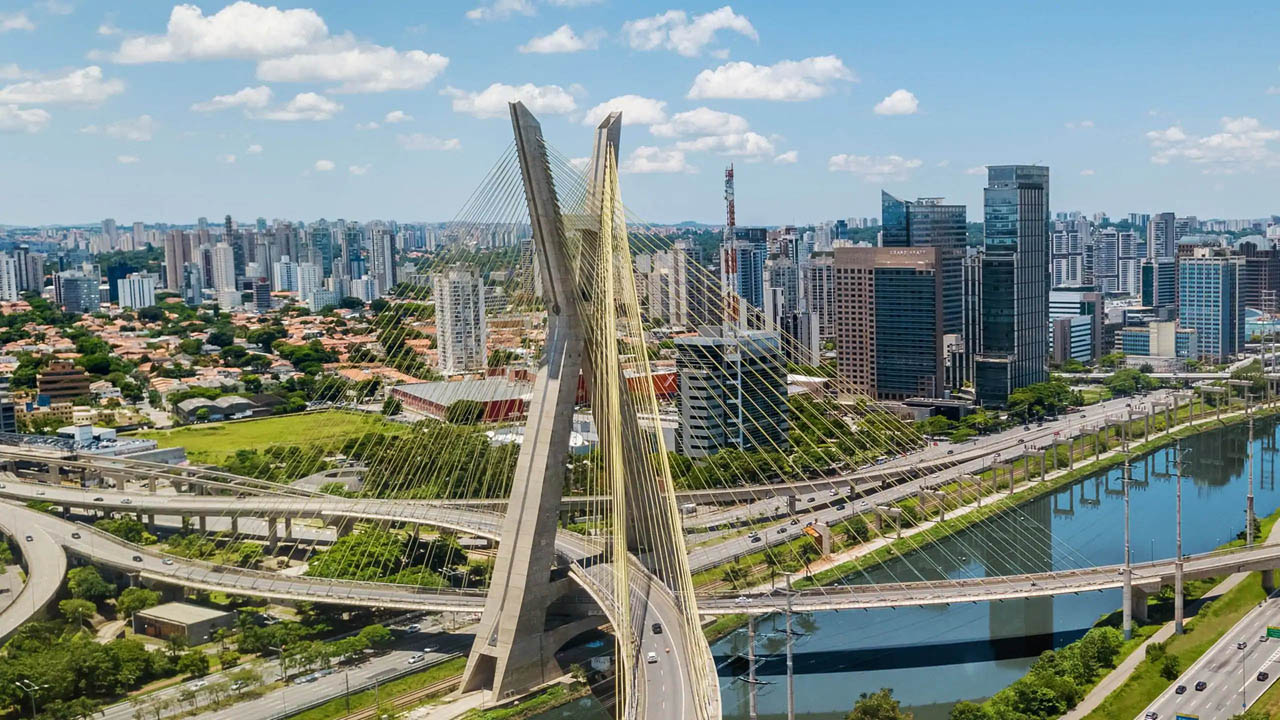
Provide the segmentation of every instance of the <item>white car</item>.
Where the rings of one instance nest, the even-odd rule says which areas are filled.
[[[126,497],[121,500],[121,504],[128,505],[133,503],[131,502],[133,502],[131,498]]]
[[[198,680],[190,684],[189,688],[194,690],[203,688],[208,685],[208,680]]]
[[[658,661],[658,657],[655,652],[648,652],[646,658],[646,662],[649,664],[656,664]]]
[[[408,659],[407,664],[412,665],[419,663],[425,660],[425,656],[419,653],[412,656]]]

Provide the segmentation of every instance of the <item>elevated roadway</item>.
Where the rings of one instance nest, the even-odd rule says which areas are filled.
[[[7,640],[22,624],[45,609],[56,597],[67,568],[67,559],[62,547],[43,525],[31,523],[31,511],[0,503],[0,533],[11,539],[21,553],[22,565],[26,572],[26,582],[0,613],[0,644]]]

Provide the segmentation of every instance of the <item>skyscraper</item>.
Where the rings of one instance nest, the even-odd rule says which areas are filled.
[[[69,312],[78,313],[87,313],[96,311],[100,306],[99,283],[98,278],[77,270],[68,270],[56,274],[54,286],[55,292],[55,301],[58,306]]]
[[[1179,322],[1183,328],[1195,330],[1200,356],[1224,363],[1232,356],[1245,350],[1245,310],[1240,291],[1240,280],[1244,259],[1214,248],[1195,248],[1191,255],[1181,258],[1178,265],[1179,307]]]
[[[882,190],[882,224],[881,246],[886,247],[934,247],[939,249],[938,262],[942,277],[943,333],[963,333],[963,264],[967,241],[966,206],[942,204],[942,198],[920,198],[913,202],[901,200]]]
[[[238,307],[241,303],[240,292],[236,282],[236,274],[234,249],[225,241],[214,246],[211,251],[211,282],[219,303],[223,308]]]
[[[945,298],[941,247],[901,248],[853,247],[835,249],[835,313],[837,358],[841,377],[863,392],[880,400],[900,400],[919,397],[940,397],[945,386],[943,332]]]
[[[15,301],[21,298],[18,283],[18,267],[15,259],[6,254],[0,253],[0,301]]]
[[[323,269],[316,263],[302,263],[297,266],[297,289],[300,301],[309,306],[316,292],[323,289]]]
[[[679,389],[678,400],[680,419],[677,441],[677,450],[691,459],[705,457],[727,448],[779,451],[788,447],[788,415],[786,377],[779,335],[770,332],[711,327],[703,335],[679,337],[675,340]]]
[[[1175,213],[1165,212],[1152,216],[1147,226],[1147,250],[1146,257],[1154,259],[1163,258],[1173,258],[1176,254],[1176,244],[1177,234]]]
[[[763,310],[765,289],[764,278],[764,267],[767,254],[767,232],[765,228],[739,227],[733,229],[733,238],[722,247],[721,274],[722,285],[726,292],[739,296],[742,302],[758,310]],[[749,308],[735,308],[731,305],[726,311],[726,322],[735,323],[744,321],[751,313]]]
[[[396,282],[394,260],[394,235],[389,228],[378,228],[372,232],[372,259],[372,274],[377,283],[379,294],[388,294]]]
[[[466,264],[456,264],[432,275],[436,305],[437,333],[440,371],[447,375],[482,369],[486,364],[485,345],[486,326],[483,279],[476,267]]]
[[[284,255],[279,262],[273,265],[273,287],[275,291],[284,292],[298,292],[298,266],[290,260],[289,256]]]
[[[166,234],[163,244],[165,275],[165,285],[167,289],[181,292],[184,277],[183,268],[185,264],[193,260],[189,240],[185,232],[173,230]]]
[[[157,286],[154,275],[143,273],[131,273],[117,281],[119,305],[122,309],[127,308],[136,309],[154,306],[156,302],[155,291]]]
[[[981,319],[983,336],[979,354],[975,361],[975,384],[977,399],[984,405],[1003,406],[1012,390],[1047,380],[1049,262],[1048,257],[1049,197],[1049,168],[1041,166],[1012,165],[988,167],[988,185],[984,192],[984,240]]]

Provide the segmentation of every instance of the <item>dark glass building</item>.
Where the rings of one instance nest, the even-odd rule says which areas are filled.
[[[920,198],[915,201],[903,201],[882,190],[882,246],[890,248],[921,247],[934,247],[939,249],[939,260],[942,278],[943,334],[962,334],[964,326],[963,266],[967,244],[966,205],[944,205],[939,198]]]
[[[1049,168],[1041,166],[989,166],[988,186],[984,191],[984,251],[982,265],[982,290],[981,318],[983,338],[974,366],[977,401],[986,406],[1004,406],[1011,390],[1048,380],[1048,290],[1050,283],[1050,265],[1048,256],[1049,214]]]

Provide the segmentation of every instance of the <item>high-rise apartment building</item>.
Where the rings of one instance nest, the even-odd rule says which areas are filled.
[[[781,451],[787,449],[789,425],[785,367],[778,333],[710,326],[702,335],[676,338],[676,364],[679,377],[678,401],[680,420],[677,436],[677,450],[689,458],[702,458],[726,449]]]
[[[1052,267],[1051,287],[1076,287],[1092,284],[1092,263],[1086,261],[1087,249],[1092,247],[1091,225],[1087,219],[1078,216],[1076,219],[1056,221],[1051,239]]]
[[[136,309],[154,306],[156,302],[156,280],[154,275],[143,273],[131,273],[117,281],[118,297],[118,302],[121,309],[127,308]]]
[[[1004,406],[1011,390],[1047,380],[1049,259],[1048,254],[1049,215],[1049,168],[1042,166],[1012,165],[988,167],[988,185],[984,192],[984,239],[981,319],[983,336],[979,355],[975,360],[975,386],[977,398],[983,405]]]
[[[468,264],[456,264],[433,274],[433,281],[436,312],[438,349],[440,370],[447,375],[483,369],[486,363],[486,328],[483,278],[476,267]]]
[[[297,265],[297,291],[299,295],[299,300],[310,307],[310,303],[316,292],[324,288],[324,280],[323,271],[320,265],[313,263],[308,262]]]
[[[1218,362],[1225,362],[1232,356],[1245,350],[1245,310],[1240,291],[1240,277],[1245,259],[1214,248],[1195,248],[1192,254],[1181,258],[1178,267],[1179,324],[1184,328],[1195,330],[1200,356]]]
[[[943,305],[943,332],[958,334],[963,331],[963,264],[967,242],[967,225],[966,206],[944,204],[941,198],[920,198],[914,201],[903,201],[882,190],[881,246],[895,248],[918,247],[934,247],[939,249],[938,261],[942,279]]]
[[[273,287],[275,291],[284,292],[298,292],[298,265],[293,262],[288,255],[281,257],[280,261],[274,264],[272,269],[273,275]]]
[[[836,346],[840,376],[860,391],[881,400],[941,397],[946,385],[944,370],[944,330],[945,306],[943,248],[933,247],[853,247],[835,249],[835,298]]]
[[[211,248],[210,257],[210,280],[220,306],[227,308],[238,307],[241,303],[241,294],[236,278],[235,251],[231,245],[225,242],[221,242]]]
[[[725,290],[740,297],[742,302],[758,310],[763,310],[765,289],[764,276],[765,261],[767,256],[767,230],[763,228],[743,227],[734,229],[734,236],[721,250],[721,282]],[[751,312],[749,308],[735,308],[726,308],[727,322],[740,322],[746,319]]]
[[[20,295],[18,279],[18,265],[15,259],[6,254],[0,253],[0,301],[15,301],[20,299]]]
[[[1147,247],[1146,257],[1154,259],[1176,257],[1176,242],[1178,238],[1175,213],[1169,212],[1164,212],[1152,216],[1147,226]]]
[[[1140,280],[1142,304],[1157,311],[1157,316],[1165,320],[1171,319],[1172,314],[1176,312],[1177,292],[1177,261],[1173,256],[1149,257],[1141,260]]]
[[[172,230],[165,235],[163,243],[165,275],[165,287],[170,290],[181,292],[183,279],[183,268],[185,264],[193,260],[189,239],[186,233],[179,230]]]
[[[87,313],[97,311],[100,305],[99,278],[75,269],[56,273],[54,286],[55,292],[55,303],[68,312],[79,313]]]

